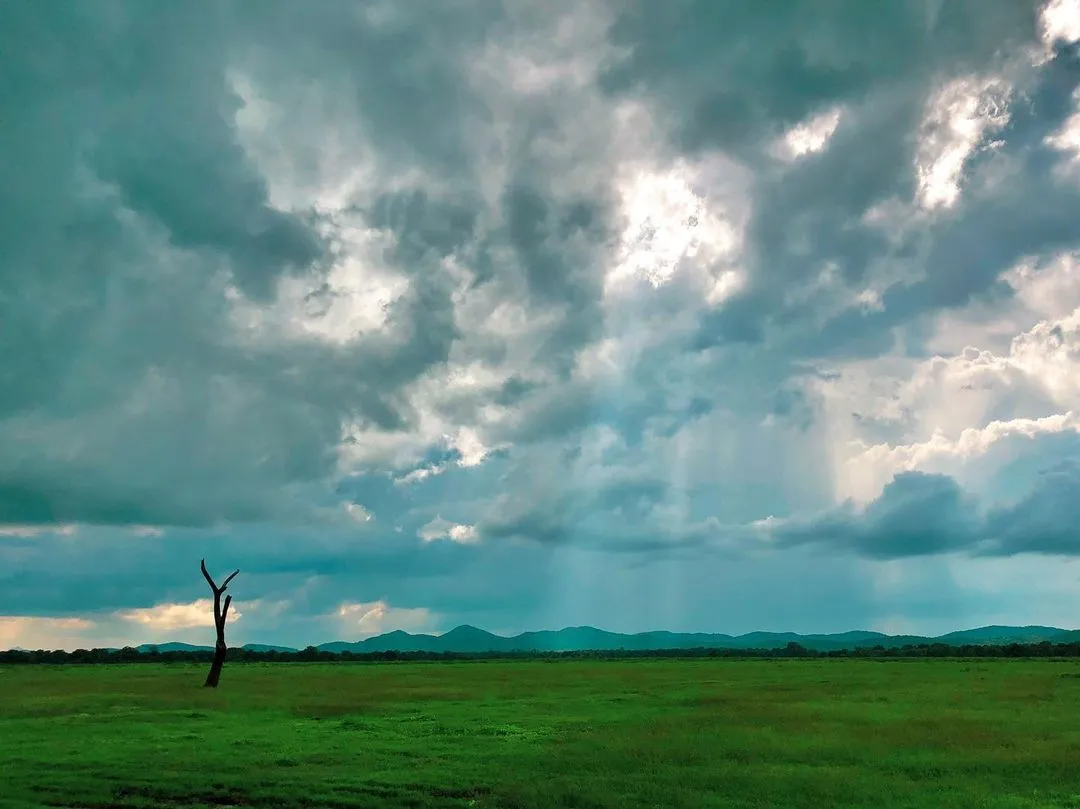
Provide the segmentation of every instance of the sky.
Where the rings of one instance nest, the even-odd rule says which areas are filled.
[[[64,648],[213,639],[209,595],[198,560],[220,577],[239,567],[228,641],[305,645],[396,630],[442,632],[465,622],[502,634],[588,624],[615,631],[878,631],[932,634],[989,624],[1080,626],[1080,10],[1080,0],[670,0],[353,0],[13,2],[0,8],[0,647]]]

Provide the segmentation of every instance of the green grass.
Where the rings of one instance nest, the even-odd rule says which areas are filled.
[[[202,690],[203,667],[183,664],[0,668],[0,806],[139,807],[255,806],[276,807],[713,807],[986,807],[990,809],[1080,808],[1080,663],[1047,661],[659,661],[227,665],[219,691]]]

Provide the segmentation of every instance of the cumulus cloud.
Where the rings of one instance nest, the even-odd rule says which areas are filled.
[[[768,539],[783,544],[825,542],[872,557],[885,558],[925,555],[953,551],[970,545],[978,535],[974,510],[955,481],[946,476],[906,471],[898,475],[885,487],[881,495],[857,513],[848,506],[841,506],[810,520],[792,519],[779,524],[769,523],[763,527]]]
[[[857,583],[866,560],[1071,549],[1040,522],[1068,492],[1075,426],[1080,188],[1074,169],[1078,46],[1073,0],[897,2],[869,14],[863,1],[786,3],[781,11],[726,0],[312,4],[230,2],[166,7],[114,0],[72,11],[21,3],[0,10],[5,76],[0,199],[0,610],[29,621],[109,614],[118,627],[171,627],[203,593],[191,573],[201,556],[242,568],[249,608],[240,628],[292,637],[349,630],[340,605],[436,629],[463,619],[504,630],[566,619],[568,603],[599,624],[654,615],[684,626],[719,614],[711,580],[786,578],[823,546],[835,555],[820,580],[843,583],[834,614],[886,620]],[[820,593],[811,582],[800,600],[749,612],[782,623]]]
[[[861,508],[850,502],[810,518],[767,521],[759,525],[759,540],[778,545],[821,544],[875,558],[886,559],[960,552],[986,556],[1029,554],[1056,556],[1076,556],[1080,551],[1080,535],[1076,528],[1080,513],[1074,496],[1080,483],[1080,468],[1073,458],[1039,470],[1032,485],[1022,494],[1000,503],[985,503],[962,489],[954,479],[946,475],[913,471],[899,473],[885,486],[880,496]]]
[[[0,616],[0,648],[61,649],[87,648],[88,644],[81,641],[94,626],[92,622],[85,619],[69,617],[40,617]]]
[[[362,638],[397,630],[415,632],[428,632],[435,624],[435,617],[425,608],[403,609],[394,608],[382,601],[368,603],[349,603],[341,605],[336,612],[342,629],[348,632],[350,637]]]
[[[152,607],[122,611],[116,614],[120,619],[166,630],[186,629],[196,627],[213,626],[212,600],[201,599],[187,604],[163,604]],[[235,621],[241,615],[238,611],[231,611],[230,618]]]
[[[456,523],[437,517],[422,527],[418,533],[421,539],[427,542],[444,539],[463,544],[469,544],[478,540],[477,532],[474,526]]]

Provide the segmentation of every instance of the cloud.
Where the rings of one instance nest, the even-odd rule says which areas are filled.
[[[348,631],[350,638],[360,639],[397,630],[413,632],[430,632],[437,618],[426,609],[397,609],[381,601],[368,603],[350,603],[341,605],[336,614],[340,621],[342,629]]]
[[[980,143],[1006,125],[1009,118],[1008,105],[1011,89],[999,80],[967,77],[951,81],[935,93],[927,103],[916,160],[917,182],[917,200],[925,208],[952,207],[958,202],[961,191],[960,185],[965,166]],[[991,143],[985,148],[994,148]]]
[[[951,440],[938,430],[927,442],[897,446],[879,445],[869,448],[848,462],[848,472],[852,481],[857,483],[853,494],[863,500],[868,492],[876,493],[882,478],[891,478],[894,473],[915,470],[944,470],[955,469],[984,455],[996,444],[1010,439],[1029,442],[1037,436],[1080,432],[1080,422],[1073,411],[1037,419],[1020,418],[1007,421],[993,421],[982,428],[965,428],[955,440]]]
[[[785,159],[794,160],[823,150],[838,127],[843,113],[839,107],[816,114],[797,124],[788,130],[774,147],[775,154]]]
[[[374,515],[363,506],[359,504],[347,501],[344,505],[345,510],[356,522],[361,523],[369,522],[374,519]]]
[[[86,631],[93,628],[93,623],[84,619],[68,617],[62,618],[44,617],[0,616],[0,649],[22,648],[73,649],[82,646],[80,640]]]
[[[422,527],[418,533],[421,539],[427,542],[443,539],[463,544],[468,544],[478,541],[478,535],[474,526],[456,523],[438,517]]]
[[[900,3],[869,15],[861,2],[788,2],[780,11],[721,0],[328,5],[302,11],[277,0],[163,8],[119,0],[52,19],[57,10],[25,4],[0,11],[10,110],[0,127],[0,312],[0,610],[28,619],[90,616],[92,634],[155,632],[205,595],[196,560],[241,569],[245,616],[237,631],[311,641],[342,631],[340,605],[386,605],[387,615],[424,615],[434,630],[459,621],[512,630],[549,621],[696,625],[718,620],[794,624],[808,614],[793,582],[820,560],[838,594],[814,614],[821,620],[917,622],[988,609],[954,567],[974,554],[1072,547],[1041,525],[1071,485],[1063,464],[1075,449],[1078,219],[1073,135],[1080,78],[1072,1]],[[868,566],[939,564],[948,596],[883,603],[860,582]],[[746,606],[775,579],[792,591]]]
[[[1007,554],[1034,552],[1072,556],[1080,552],[1080,536],[1076,528],[1080,511],[1077,507],[1076,493],[1080,490],[1080,472],[1073,458],[1058,465],[1042,470],[1036,483],[1018,502],[991,510],[987,517],[986,534],[992,543],[992,552]]]
[[[200,599],[189,603],[180,603],[160,604],[153,607],[121,611],[116,614],[120,619],[144,625],[156,631],[169,631],[183,629],[213,627],[213,602],[209,599]],[[237,609],[231,609],[229,616],[230,621],[237,621],[243,614]]]
[[[1080,7],[1075,0],[1052,0],[1043,7],[1040,18],[1042,36],[1045,42],[1051,45],[1062,41],[1072,43],[1080,41]]]
[[[14,8],[5,12],[4,36],[19,112],[0,132],[4,151],[25,157],[4,168],[5,324],[0,436],[6,449],[0,471],[0,519],[15,522],[70,521],[188,525],[265,518],[302,519],[305,499],[333,476],[343,420],[403,427],[409,415],[398,391],[445,357],[454,334],[447,286],[429,272],[391,262],[392,293],[383,327],[341,346],[322,337],[338,309],[321,312],[326,296],[344,307],[370,290],[357,280],[357,262],[372,254],[348,196],[331,208],[317,196],[283,193],[266,174],[265,155],[247,141],[251,104],[234,77],[259,66],[267,104],[278,112],[297,102],[263,59],[283,33],[305,27],[281,4],[261,9],[252,28],[245,4],[163,11],[120,2],[105,9],[84,9],[60,28],[41,18],[50,11]],[[337,22],[323,18],[295,43],[325,42],[334,30],[356,43],[355,53],[373,53],[364,43],[388,42],[380,21],[359,16]],[[421,113],[389,91],[382,120]],[[289,310],[293,299],[320,322],[314,327]],[[419,75],[454,76],[456,70],[428,67]],[[416,77],[397,78],[402,89]],[[89,78],[97,90],[83,92]]]
[[[944,553],[963,549],[973,544],[979,536],[977,515],[971,503],[954,480],[947,476],[905,471],[897,475],[884,489],[880,496],[857,512],[847,505],[829,511],[811,520],[788,520],[777,525],[767,524],[763,527],[770,541],[782,544],[825,543],[841,549],[881,559]]]
[[[825,18],[809,3],[792,3],[779,16],[746,7],[685,2],[660,9],[636,2],[616,21],[614,37],[632,53],[612,66],[605,78],[609,92],[662,99],[672,142],[695,153],[725,150],[758,169],[754,185],[755,214],[749,226],[754,243],[752,283],[737,306],[704,319],[700,345],[710,345],[733,334],[753,335],[744,322],[777,319],[792,305],[781,298],[813,281],[816,273],[833,265],[847,286],[882,283],[875,279],[892,250],[878,228],[854,224],[877,207],[915,196],[920,139],[910,136],[923,127],[922,149],[952,162],[945,175],[955,175],[984,134],[978,125],[985,107],[973,98],[969,77],[1007,75],[1009,82],[1027,82],[1021,46],[1037,41],[1038,5],[1022,3],[988,14],[976,4],[958,4],[947,14],[928,15],[925,3],[899,3],[884,14],[866,16],[853,4],[842,4]],[[825,150],[793,165],[771,166],[767,159],[771,143],[785,131],[840,107],[845,111]],[[755,31],[755,45],[751,50],[727,39],[747,36]],[[1000,103],[994,120],[1009,120]],[[826,339],[841,340],[840,324]],[[934,130],[934,120],[940,120],[946,131]],[[923,125],[929,112],[930,131]]]
[[[1080,534],[1075,527],[1080,516],[1075,495],[1080,489],[1080,469],[1073,458],[1040,470],[1027,491],[1010,502],[986,503],[963,490],[951,476],[913,471],[899,473],[884,488],[881,495],[860,509],[849,502],[809,519],[769,520],[759,526],[764,540],[775,545],[819,544],[879,559],[889,559],[959,552],[987,556],[1034,554],[1070,557],[1080,555]]]

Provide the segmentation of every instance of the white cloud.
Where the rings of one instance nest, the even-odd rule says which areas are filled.
[[[1076,112],[1062,123],[1058,129],[1047,137],[1047,144],[1053,148],[1069,155],[1065,170],[1075,175],[1080,167],[1080,90],[1073,95]]]
[[[420,528],[417,535],[427,543],[441,539],[446,539],[459,544],[473,544],[479,541],[479,536],[474,526],[470,525],[451,522],[440,517],[436,518]]]
[[[1042,321],[1026,332],[1017,336],[1012,343],[1010,361],[1018,368],[1040,383],[1058,403],[1065,407],[1080,408],[1080,308],[1074,314],[1056,321]]]
[[[740,170],[733,165],[721,166],[715,158],[716,166],[694,166],[682,160],[667,167],[628,164],[616,184],[622,203],[626,225],[621,237],[619,254],[605,281],[607,288],[642,277],[655,288],[669,281],[683,266],[684,261],[698,266],[713,267],[719,262],[730,265],[738,255],[742,240],[742,218],[738,210],[729,210],[723,199],[707,200],[704,190],[696,191],[694,187],[710,173],[735,174]]]
[[[352,502],[346,502],[344,505],[345,512],[357,522],[362,523],[367,523],[374,519],[374,515],[370,511],[360,504]]]
[[[0,536],[21,537],[25,538],[48,534],[54,534],[64,536],[74,536],[78,530],[78,526],[74,524],[51,525],[47,524],[40,525],[12,524],[6,524],[0,523]]]
[[[1002,276],[1015,292],[1016,298],[1031,312],[1034,319],[1058,319],[1066,317],[1080,308],[1080,261],[1074,253],[1061,253],[1037,264],[1033,261],[1023,261]],[[1035,324],[1034,320],[1025,327]]]
[[[353,241],[342,248],[342,256],[325,277],[317,279],[283,278],[278,284],[276,300],[272,306],[255,305],[233,288],[227,291],[233,306],[233,315],[237,325],[264,340],[299,339],[315,339],[338,345],[345,345],[386,327],[388,307],[403,296],[408,286],[407,279],[381,265],[377,257],[379,252],[390,249],[390,245],[381,234],[372,234],[361,241],[361,236],[354,236]]]
[[[395,608],[384,601],[380,600],[374,602],[341,604],[334,614],[343,630],[351,632],[350,638],[360,639],[397,630],[432,633],[432,629],[436,624],[436,617],[427,608]]]
[[[914,470],[962,476],[964,464],[976,461],[996,443],[1008,438],[1031,439],[1040,435],[1070,431],[1080,433],[1080,417],[1071,412],[1034,419],[1018,418],[1005,421],[994,421],[982,427],[965,428],[955,438],[951,438],[941,431],[936,431],[929,440],[917,443],[901,445],[880,444],[867,447],[847,461],[843,476],[846,486],[840,497],[849,497],[857,502],[866,503],[878,496],[895,474]]]
[[[0,616],[0,650],[15,648],[40,649],[72,649],[80,647],[88,648],[87,635],[97,627],[94,622],[83,618],[65,617]]]
[[[986,136],[1004,127],[1010,116],[1008,106],[1012,89],[1004,79],[968,76],[949,81],[935,93],[928,103],[920,133],[916,165],[919,203],[929,209],[953,207],[960,198],[963,172],[966,163]]]
[[[988,318],[978,306],[940,318],[931,345],[954,345],[958,337],[991,342],[1005,349],[997,352],[966,346],[956,354],[935,356],[923,361],[881,359],[845,364],[836,378],[813,383],[833,424],[836,498],[864,502],[877,496],[894,473],[907,470],[933,471],[965,478],[982,465],[984,476],[994,465],[983,458],[991,446],[1009,438],[1012,455],[1023,452],[1024,440],[1051,433],[1076,432],[1080,401],[1080,297],[1074,256],[1064,254],[1038,264],[1025,259],[1004,276],[1017,293],[1015,298]]]
[[[1080,40],[1080,0],[1049,0],[1043,8],[1040,18],[1044,42],[1048,45],[1058,42],[1072,43]]]
[[[115,648],[173,641],[179,641],[202,645],[213,644],[213,601],[205,598],[189,602],[173,602],[144,607],[94,613],[88,616],[68,615],[46,617],[30,616],[0,616],[0,649],[15,647],[35,649]],[[233,624],[245,616],[255,618],[255,629],[272,630],[293,607],[292,601],[255,599],[232,602],[229,614],[229,638],[233,639]]]
[[[839,125],[843,111],[838,107],[821,113],[801,123],[787,131],[774,147],[774,153],[783,159],[792,160],[821,151],[826,147]]]
[[[212,599],[199,599],[189,603],[167,603],[145,608],[117,611],[116,616],[122,620],[142,626],[155,633],[196,628],[213,627],[213,603]],[[228,617],[230,622],[238,620],[242,614],[233,606]]]

